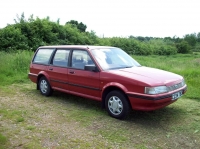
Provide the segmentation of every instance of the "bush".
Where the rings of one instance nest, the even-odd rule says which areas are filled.
[[[193,50],[195,52],[200,52],[200,43],[197,43]]]
[[[177,50],[178,48],[178,53],[184,53],[182,54],[190,53],[191,52],[191,48],[189,44],[187,44],[189,43],[185,41],[181,41],[181,42],[176,44]]]
[[[21,32],[22,31],[18,28],[14,28],[16,27],[9,25],[3,29],[0,30],[0,51],[7,51],[19,49],[26,49],[28,48],[27,39]]]

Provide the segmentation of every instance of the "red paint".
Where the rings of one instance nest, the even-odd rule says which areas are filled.
[[[187,89],[186,85],[176,90],[170,92],[154,95],[149,95],[144,93],[144,87],[167,86],[175,85],[179,83],[183,80],[182,76],[169,72],[157,69],[146,67],[138,67],[126,68],[110,70],[103,70],[91,52],[91,49],[100,48],[104,48],[106,47],[84,46],[48,46],[46,47],[40,47],[38,50],[41,48],[65,49],[71,50],[75,49],[79,49],[87,51],[89,55],[97,67],[99,71],[95,72],[82,69],[73,68],[71,64],[72,59],[68,62],[68,66],[64,67],[54,66],[50,63],[46,65],[35,63],[32,61],[30,65],[30,70],[29,77],[32,82],[37,83],[39,74],[45,76],[53,89],[72,94],[101,101],[102,100],[103,92],[109,87],[113,87],[117,88],[122,91],[126,94],[131,105],[132,109],[139,110],[147,111],[159,109],[164,107],[172,103],[177,100],[172,100],[171,94],[172,94],[181,90],[185,93]],[[164,96],[167,98],[158,99]],[[70,54],[68,58],[70,60],[71,56]],[[151,100],[155,98],[156,100]],[[52,56],[53,59],[53,53]]]

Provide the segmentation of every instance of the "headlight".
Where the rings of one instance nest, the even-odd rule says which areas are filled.
[[[181,83],[181,87],[183,87],[185,84],[184,78]]]
[[[145,94],[158,94],[168,92],[168,88],[165,86],[159,86],[157,87],[145,87]]]

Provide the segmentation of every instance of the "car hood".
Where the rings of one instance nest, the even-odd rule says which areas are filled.
[[[127,77],[131,79],[132,80],[139,81],[137,82],[142,82],[151,86],[164,85],[171,85],[182,81],[183,77],[179,75],[166,71],[158,69],[147,67],[131,67],[133,68],[129,68],[114,70],[114,73],[124,77]]]

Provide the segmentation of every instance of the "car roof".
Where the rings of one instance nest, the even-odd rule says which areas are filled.
[[[115,48],[117,47],[105,46],[95,46],[91,45],[93,46],[89,45],[54,45],[50,46],[41,46],[38,48],[66,48],[81,49],[100,49],[111,48]]]

